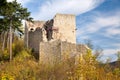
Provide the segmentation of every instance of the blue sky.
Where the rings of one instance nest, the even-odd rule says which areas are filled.
[[[74,14],[76,15],[76,19],[77,33],[77,42],[79,43],[83,43],[85,39],[87,39],[91,40],[94,46],[99,46],[103,49],[103,53],[104,57],[103,58],[104,60],[108,58],[109,56],[112,60],[112,61],[116,60],[115,52],[120,51],[120,4],[119,6],[120,0],[16,0],[19,2],[31,12],[31,16],[36,20],[48,20],[52,18],[57,13]],[[9,0],[7,1],[11,1],[13,0]]]

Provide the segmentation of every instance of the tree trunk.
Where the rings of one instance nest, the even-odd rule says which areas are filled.
[[[10,36],[9,32],[7,32],[7,49],[9,49],[10,43],[9,45],[10,41],[9,36]]]
[[[12,19],[10,22],[10,30],[9,35],[10,33],[9,37],[10,41],[10,62],[12,59]]]
[[[3,41],[3,31],[0,35],[0,51],[2,51],[3,43],[2,45]]]
[[[6,32],[3,32],[3,37],[2,46],[2,50],[3,52],[5,48],[6,36]]]
[[[2,44],[3,38],[3,31],[0,35],[0,41]]]

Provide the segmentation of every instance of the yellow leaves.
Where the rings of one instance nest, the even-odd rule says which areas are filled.
[[[27,51],[23,50],[15,57],[15,59],[20,60],[20,61],[25,59],[31,57],[31,56]]]
[[[95,64],[96,62],[93,55],[92,56],[91,50],[88,50],[86,54],[81,54],[80,56],[80,60],[79,64],[78,64],[76,69],[75,72],[75,76],[73,76],[79,78],[77,80],[81,79],[82,78],[84,80],[91,79],[89,80],[94,80],[95,78],[95,76],[97,73]]]
[[[14,77],[8,74],[6,74],[2,73],[1,80],[15,80]]]
[[[2,59],[4,60],[8,60],[9,58],[9,52],[8,51],[10,50],[6,49],[5,49],[2,54]]]
[[[13,59],[11,62],[12,63],[6,62],[2,62],[4,63],[0,64],[0,80],[120,80],[120,69],[118,68],[117,68],[112,71],[111,68],[109,69],[110,66],[108,65],[109,66],[98,65],[98,62],[96,61],[96,57],[93,56],[91,50],[88,50],[86,54],[82,54],[78,55],[78,59],[76,65],[74,62],[74,58],[70,58],[69,53],[69,51],[64,52],[62,55],[64,59],[64,60],[59,63],[54,62],[54,65],[47,64],[45,65],[41,63],[40,65],[37,61],[36,62],[32,55],[28,54],[31,52],[24,50],[26,49],[20,49],[20,45],[18,44],[14,50],[17,54]],[[8,52],[9,51],[5,50],[4,54],[8,55]],[[14,48],[16,44],[14,45],[13,43],[13,48]],[[15,51],[16,50],[18,51]],[[12,76],[13,75],[15,76]]]
[[[8,64],[5,63],[1,66],[5,67],[1,69],[0,74],[0,80],[37,80],[35,79],[35,75],[38,71],[39,73],[39,67],[41,66],[38,66],[37,62],[33,61],[35,60],[29,60],[31,59],[27,60],[26,59],[24,60],[20,61],[22,62],[13,60],[12,59],[11,63],[6,63]],[[15,76],[12,76],[13,75]]]
[[[114,75],[119,75],[120,77],[120,69],[119,68],[115,68],[113,72]]]

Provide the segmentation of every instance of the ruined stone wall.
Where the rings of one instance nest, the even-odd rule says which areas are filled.
[[[75,60],[76,56],[78,56],[78,58],[84,49],[84,55],[87,51],[87,47],[86,49],[85,46],[81,46],[80,44],[78,45],[64,41],[58,40],[50,42],[41,42],[40,45],[40,50],[39,54],[40,56],[39,57],[40,63],[47,64],[54,64],[60,61],[63,61],[68,59],[74,57]]]
[[[25,46],[32,49],[32,50],[35,54],[34,53],[35,57],[37,55],[38,58],[39,56],[39,46],[40,42],[44,40],[43,37],[44,37],[43,33],[44,35],[43,31],[44,32],[42,28],[43,27],[45,22],[43,21],[34,21],[33,23],[31,22],[27,22],[26,20],[25,25],[25,38],[24,36],[25,42]]]
[[[26,21],[25,30],[25,44],[28,48],[29,47],[33,49],[33,51],[38,52],[39,52],[39,43],[43,41],[45,42],[46,41],[58,40],[65,41],[72,43],[76,43],[76,34],[75,27],[76,29],[75,21],[75,17],[74,15],[62,14],[58,14],[56,15],[55,15],[54,19],[49,20],[45,22],[46,21],[34,21],[33,23],[31,22]],[[57,28],[57,32],[56,30]]]
[[[40,63],[41,63],[48,64],[46,63],[50,64],[54,64],[61,59],[61,45],[60,41],[55,41],[53,42],[41,42],[40,45],[39,57]]]
[[[88,50],[89,49],[86,45],[82,44],[76,44],[76,49],[78,53],[85,54]]]
[[[62,14],[56,14],[54,18],[54,22],[53,27],[58,28],[58,32],[54,32],[53,37],[55,39],[59,39],[63,41],[71,42],[72,43],[76,43],[76,29],[75,16],[74,15]]]
[[[28,43],[29,48],[31,48],[33,52],[38,53],[39,53],[39,45],[41,41],[42,43],[43,39],[42,33],[43,35],[42,30],[43,29],[38,28],[34,31],[29,31],[28,40],[29,38]]]
[[[32,49],[34,53],[37,53],[37,57],[39,57],[41,62],[49,62],[53,61],[53,64],[55,60],[57,61],[62,59],[66,59],[68,56],[68,58],[76,55],[77,51],[76,42],[76,28],[75,17],[74,15],[62,14],[56,14],[54,18],[45,22],[46,21],[35,21],[32,23],[30,22],[26,22],[25,33],[25,42],[26,46]],[[40,58],[39,56],[38,54],[40,54]],[[53,42],[50,41],[55,41]]]
[[[52,26],[53,28],[53,21],[54,23],[53,19],[49,21],[47,21],[44,25],[44,30],[46,31],[46,35],[47,41],[51,41],[53,38],[53,31]]]
[[[61,41],[61,55],[62,59],[65,59],[73,57],[76,55],[76,44],[67,42],[65,41]]]

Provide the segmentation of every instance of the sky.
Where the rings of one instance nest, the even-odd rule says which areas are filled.
[[[18,0],[16,1],[20,3],[25,7],[29,9],[27,10],[31,12],[31,16],[35,19],[33,20],[48,20],[53,18],[56,13],[68,14],[72,14],[76,15],[76,19],[77,35],[77,43],[84,43],[85,40],[91,40],[95,48],[97,47],[101,47],[103,50],[103,55],[102,60],[104,60],[104,61],[109,58],[113,61],[114,61],[117,59],[116,55],[117,51],[120,51],[120,4],[119,6],[120,0]],[[13,0],[7,0],[9,2]]]

